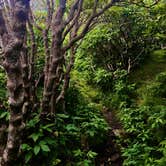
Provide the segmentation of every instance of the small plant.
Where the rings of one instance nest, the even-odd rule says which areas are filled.
[[[21,150],[24,152],[25,156],[25,163],[29,163],[35,158],[41,158],[42,154],[46,157],[51,150],[51,148],[55,147],[56,143],[55,137],[53,135],[54,128],[55,124],[53,123],[45,125],[40,124],[40,120],[38,114],[34,114],[34,117],[27,123],[26,128],[27,133],[32,133],[29,135],[27,135],[27,137],[24,142],[21,146]]]

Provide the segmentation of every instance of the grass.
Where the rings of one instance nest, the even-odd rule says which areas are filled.
[[[137,70],[132,73],[131,74],[130,78],[130,82],[132,82],[136,83],[137,87],[136,94],[137,92],[137,96],[136,101],[137,105],[140,105],[145,103],[147,92],[148,87],[154,84],[155,82],[156,76],[162,72],[165,72],[166,70],[166,50],[157,50],[152,53],[151,54],[141,66],[141,67],[137,69]]]
[[[145,86],[143,85],[148,84],[152,82],[153,82],[156,76],[157,75],[162,72],[166,71],[166,50],[156,50],[145,60],[144,64],[142,64],[140,68],[139,68],[131,74],[130,81],[139,84],[137,85]]]

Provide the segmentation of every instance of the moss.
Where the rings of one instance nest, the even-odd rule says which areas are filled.
[[[165,99],[166,91],[165,85],[166,81],[166,64],[165,66],[166,58],[166,51],[164,50],[157,50],[152,53],[151,54],[141,66],[141,67],[135,70],[130,76],[130,82],[132,82],[136,83],[137,87],[136,94],[137,92],[137,96],[136,101],[137,105],[154,105],[158,104],[165,105],[166,103],[166,97]]]
[[[155,80],[156,76],[157,75],[162,72],[166,71],[166,64],[165,66],[166,60],[166,50],[156,50],[149,56],[141,66],[132,73],[131,73],[130,77],[130,81],[139,84],[140,86],[144,86],[145,84],[149,84]]]
[[[153,52],[152,52],[151,56],[153,61],[160,62],[166,62],[166,50],[163,50],[159,49],[161,50],[156,50]]]

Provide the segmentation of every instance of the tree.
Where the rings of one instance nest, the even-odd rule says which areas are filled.
[[[69,86],[70,74],[74,61],[74,54],[79,44],[86,34],[95,26],[97,18],[101,16],[101,15],[118,1],[110,0],[112,1],[106,1],[104,7],[100,6],[101,2],[98,0],[90,1],[90,7],[87,11],[85,1],[81,0],[76,0],[68,2],[65,0],[60,0],[58,3],[53,0],[48,0],[44,1],[47,7],[46,15],[44,19],[43,18],[44,25],[43,27],[39,26],[38,21],[34,13],[30,8],[30,0],[10,0],[8,1],[1,1],[0,20],[0,28],[1,44],[3,55],[3,66],[6,72],[7,77],[8,100],[10,107],[10,116],[7,142],[3,154],[1,164],[3,166],[11,166],[17,159],[21,142],[22,136],[24,133],[25,123],[32,111],[36,111],[39,105],[41,112],[41,119],[43,119],[43,123],[45,123],[45,117],[49,115],[55,115],[58,107],[65,109],[65,92]],[[43,45],[45,52],[45,63],[43,73],[36,80],[35,75],[35,57],[38,49],[34,29],[37,28],[42,34]],[[37,96],[36,91],[42,77],[44,77],[43,94],[41,102]],[[28,43],[28,39],[30,42],[30,50]]]
[[[24,1],[15,1],[14,8],[8,12],[6,8],[0,11],[0,33],[2,40],[2,46],[4,57],[3,65],[6,71],[7,75],[7,86],[9,95],[9,99],[8,101],[10,105],[10,117],[8,137],[6,147],[4,151],[2,160],[1,165],[11,165],[11,162],[15,159],[20,143],[20,134],[18,134],[22,129],[22,121],[23,117],[22,113],[25,109],[25,101],[26,95],[25,90],[26,84],[24,72],[28,65],[29,64],[25,63],[26,58],[24,53],[23,55],[24,49],[23,44],[25,40],[26,34],[26,22],[28,15],[29,1],[28,0]],[[7,20],[11,18],[12,16],[12,21]]]
[[[0,31],[1,45],[3,56],[3,66],[6,72],[7,76],[8,102],[10,106],[10,116],[7,142],[3,154],[1,164],[3,166],[8,166],[13,165],[20,153],[19,149],[21,144],[22,137],[24,133],[25,124],[32,112],[40,110],[41,118],[43,123],[47,123],[46,118],[48,116],[54,117],[59,108],[65,111],[65,93],[69,86],[70,77],[70,73],[74,63],[74,58],[77,48],[84,37],[89,31],[95,27],[98,18],[113,5],[121,1],[122,0],[93,0],[89,1],[79,0],[70,0],[72,1],[60,0],[58,2],[54,0],[43,0],[43,4],[46,4],[46,9],[41,16],[42,17],[36,15],[35,11],[30,8],[30,0],[1,0],[0,3],[1,7],[0,12]],[[38,44],[36,39],[35,28],[42,34],[43,48],[44,46],[45,62],[43,72],[36,78],[35,64],[36,60],[35,58],[38,52]],[[38,86],[44,79],[44,81],[42,98],[38,98],[37,93]]]

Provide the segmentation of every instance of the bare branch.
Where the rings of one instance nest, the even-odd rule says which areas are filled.
[[[29,15],[31,22],[39,31],[43,31],[43,27],[42,29],[36,22],[37,19],[33,13],[30,7]]]
[[[86,22],[86,24],[85,24],[83,29],[80,34],[73,38],[68,45],[63,48],[64,50],[65,51],[66,51],[72,47],[74,43],[75,43],[85,36],[88,31],[90,26],[91,26],[91,24],[95,18],[100,16],[101,15],[112,6],[113,6],[113,5],[115,2],[114,0],[111,0],[104,8],[97,12],[97,6],[98,0],[96,0],[94,4],[93,12],[92,13],[88,20]],[[120,1],[121,0],[116,1],[116,2]]]
[[[75,17],[73,14],[73,19],[69,20],[69,22],[67,23],[66,21],[65,26],[70,22],[71,20],[72,22],[68,27],[63,34],[62,41],[62,43],[65,39],[65,38],[70,31],[72,29],[76,22],[79,18],[81,13],[83,2],[83,0],[80,0],[79,5],[77,10],[77,14],[76,12]]]
[[[64,23],[65,27],[68,23],[69,25],[69,23],[74,17],[75,12],[78,8],[78,6],[80,2],[80,1],[84,2],[82,1],[84,0],[76,0],[75,2],[71,7],[69,15],[67,19]]]

